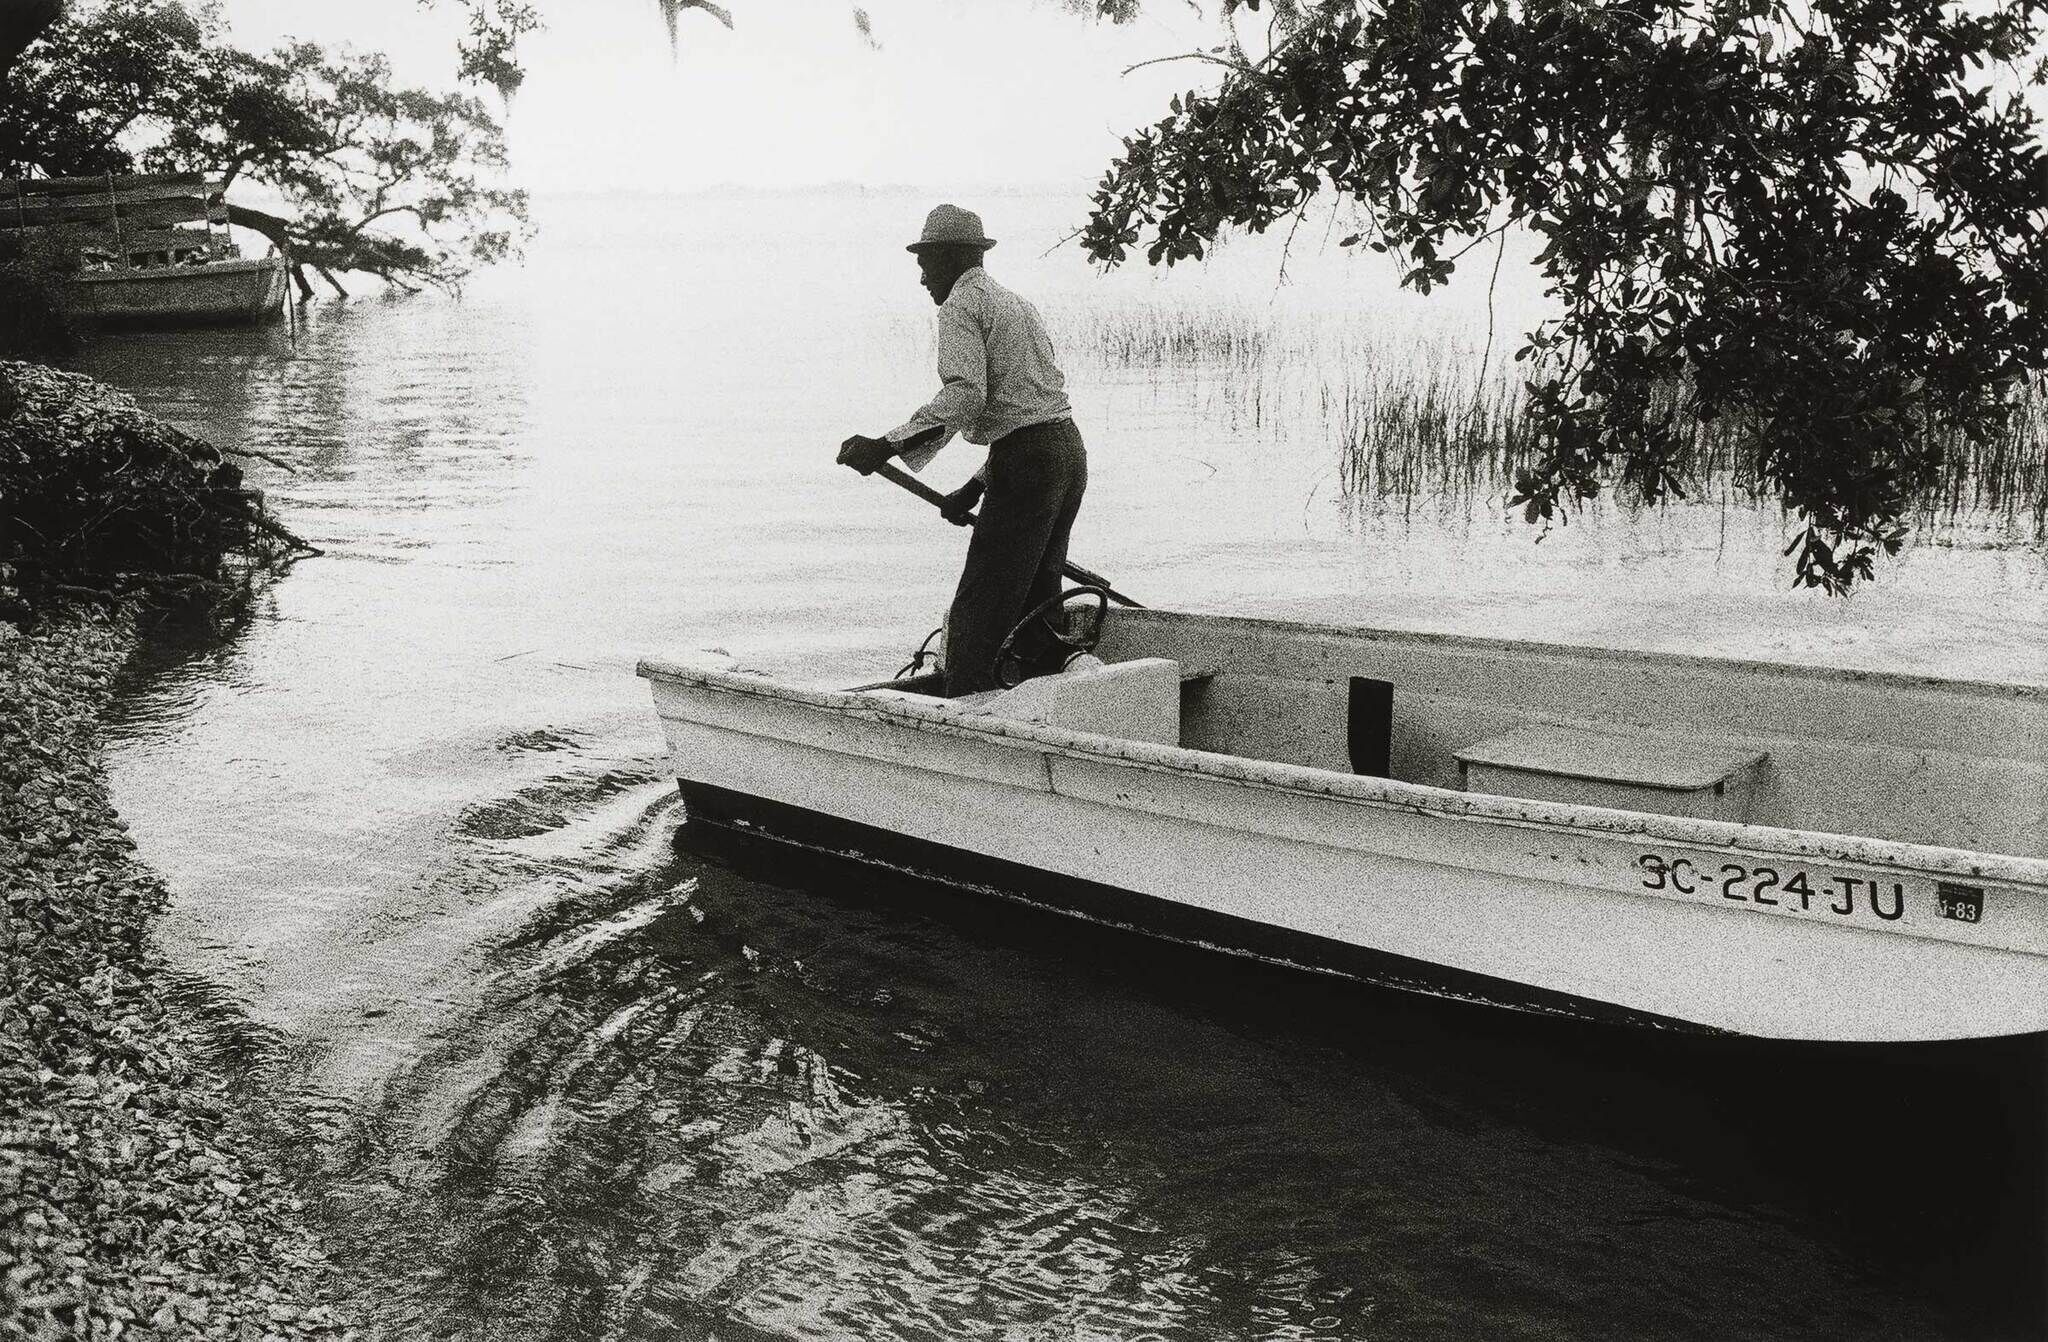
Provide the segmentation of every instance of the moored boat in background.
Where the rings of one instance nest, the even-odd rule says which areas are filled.
[[[244,257],[232,236],[221,187],[201,174],[182,173],[26,180],[0,183],[0,226],[51,237],[62,247],[76,251],[84,265],[67,283],[71,307],[105,325],[192,326],[260,322],[280,313],[287,291],[287,262],[274,251],[259,257]]]
[[[107,324],[170,325],[242,324],[262,321],[279,314],[286,293],[287,277],[285,259],[275,254],[253,259],[232,257],[173,266],[135,267],[80,274],[71,281],[73,300],[78,309]]]

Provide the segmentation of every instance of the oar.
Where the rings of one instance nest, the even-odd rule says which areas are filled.
[[[1111,599],[1125,606],[1142,609],[1142,604],[1116,591],[1105,577],[1069,560],[1063,563],[1062,570],[1066,576],[1084,585],[1101,588]],[[939,492],[893,465],[884,463],[876,468],[877,473],[934,506],[943,506],[945,499]]]

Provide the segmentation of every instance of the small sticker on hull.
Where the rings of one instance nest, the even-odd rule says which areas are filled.
[[[1943,881],[1936,884],[1937,904],[1940,914],[1944,918],[1969,923],[1980,923],[1984,917],[1984,889],[1981,887]]]

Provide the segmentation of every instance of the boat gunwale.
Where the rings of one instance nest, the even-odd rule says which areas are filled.
[[[636,665],[637,676],[719,692],[779,701],[946,735],[1036,748],[1072,758],[1111,762],[1152,772],[1195,777],[1427,816],[1618,839],[1638,838],[1737,855],[1759,853],[1993,882],[2048,894],[2048,859],[1917,844],[1868,836],[1835,834],[1477,793],[1176,746],[1165,746],[851,691],[821,689],[782,681],[762,672],[695,666],[659,658],[642,658]]]
[[[205,278],[272,270],[282,273],[285,267],[281,256],[268,256],[256,258],[237,257],[180,265],[141,267],[104,271],[83,271],[69,277],[74,283],[113,284],[125,282],[150,282],[171,279]]]
[[[1690,653],[1513,639],[1479,635],[1332,624],[1154,608],[1113,608],[1109,619],[1167,625],[1181,624],[1328,636],[1364,642],[1404,642],[1499,653],[1536,654],[1567,658],[1717,670],[1914,690],[1947,689],[1973,695],[2027,699],[2048,699],[2048,683],[1991,680],[1931,674],[1829,666]]]

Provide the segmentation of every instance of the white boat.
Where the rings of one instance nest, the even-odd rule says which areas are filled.
[[[1013,691],[947,701],[916,680],[848,690],[802,687],[715,657],[643,661],[692,823],[729,826],[1144,931],[1389,985],[1516,1008],[1658,1027],[1816,1041],[1924,1041],[2048,1031],[2048,688],[1134,609],[1110,614],[1092,667],[1028,681]]]

